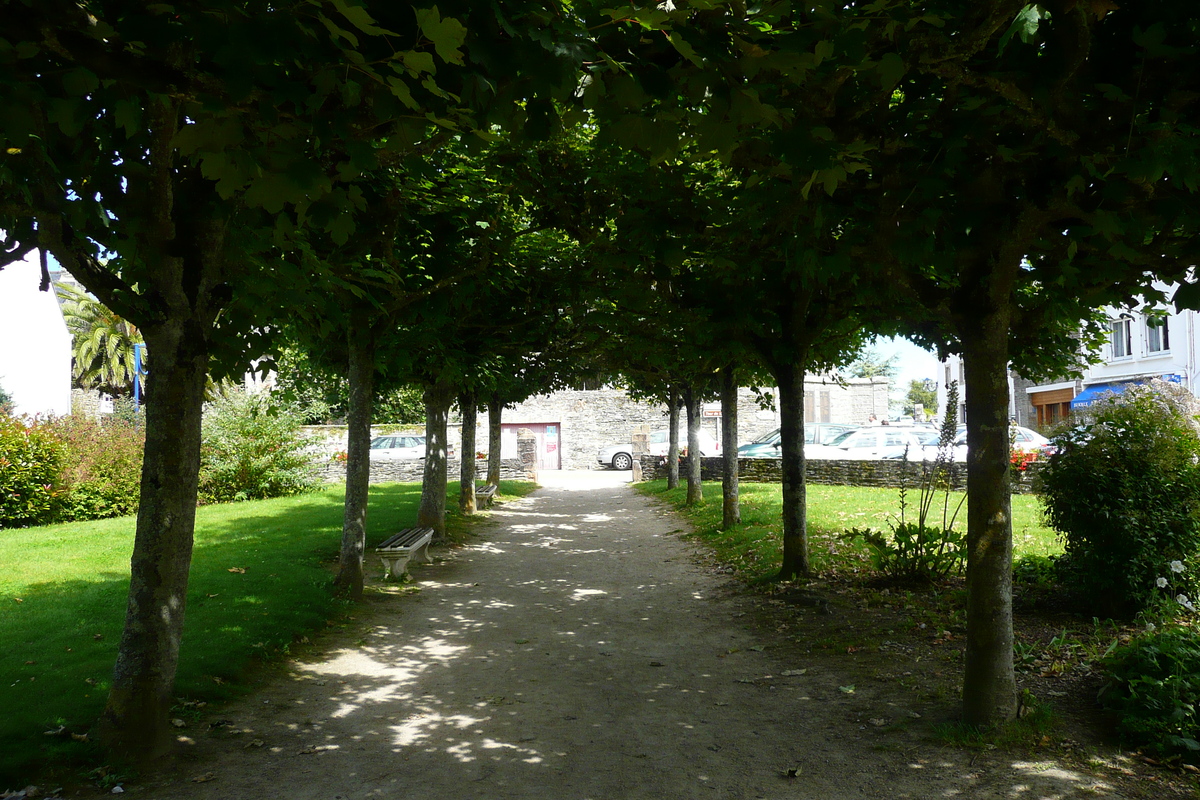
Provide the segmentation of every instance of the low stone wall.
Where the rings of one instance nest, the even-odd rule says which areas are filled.
[[[422,482],[425,459],[391,460],[378,459],[371,462],[370,483],[405,482]],[[502,459],[501,464],[501,480],[533,480],[519,459]],[[345,480],[345,463],[338,461],[326,461],[321,468],[321,476],[324,483],[341,482]],[[450,481],[458,480],[460,466],[458,458],[450,458],[448,462],[447,476]],[[481,480],[486,476],[487,462],[480,459],[477,463],[477,474]]]
[[[922,463],[887,460],[864,461],[854,460],[812,460],[806,462],[806,479],[809,484],[868,486],[899,488],[902,484],[913,487],[919,484],[922,474]],[[777,483],[781,482],[781,459],[745,458],[739,460],[739,481]],[[1032,479],[1042,466],[1036,462],[1027,466],[1024,472],[1013,470],[1013,494],[1030,494]],[[663,458],[644,454],[641,458],[643,478],[647,481],[666,477],[666,468]],[[723,478],[723,460],[717,456],[702,459],[702,480],[719,481]],[[966,464],[956,464],[952,474],[953,489],[965,490]]]

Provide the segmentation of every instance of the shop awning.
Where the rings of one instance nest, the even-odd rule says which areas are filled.
[[[1128,386],[1136,385],[1132,382],[1097,384],[1086,387],[1072,399],[1071,404],[1072,409],[1089,407],[1109,393],[1118,394],[1122,393]]]

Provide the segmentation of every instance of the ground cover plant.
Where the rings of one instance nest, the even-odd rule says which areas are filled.
[[[0,699],[0,787],[26,785],[17,778],[47,764],[86,764],[92,753],[84,737],[104,706],[124,616],[135,521],[132,517],[11,530],[0,538],[0,563],[21,567],[0,572],[0,672],[5,676]],[[341,540],[343,489],[336,487],[293,497],[199,508],[195,552],[189,585],[187,619],[176,695],[180,701],[175,713],[184,717],[195,703],[220,701],[241,693],[254,666],[282,654],[349,608],[333,597],[331,571]],[[372,485],[368,547],[415,521],[420,492],[419,484]],[[531,485],[504,481],[499,493],[511,495],[527,492]],[[378,575],[377,564],[368,564],[368,574]]]

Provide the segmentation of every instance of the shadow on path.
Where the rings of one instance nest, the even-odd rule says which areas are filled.
[[[709,573],[677,534],[682,522],[629,489],[627,473],[547,474],[538,493],[499,506],[481,537],[437,563],[416,568],[416,593],[384,595],[357,614],[362,638],[292,665],[287,677],[231,709],[207,731],[190,731],[190,752],[147,791],[156,798],[593,798],[1038,798],[1116,796],[1094,779],[1048,763],[1025,763],[939,747],[922,739],[923,725],[870,725],[873,716],[911,722],[920,712],[897,704],[901,693],[886,685],[845,693],[838,675],[789,658],[788,650],[755,626],[752,603],[727,577]]]

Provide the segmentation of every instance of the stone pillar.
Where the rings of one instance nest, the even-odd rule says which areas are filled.
[[[526,478],[536,482],[538,475],[538,464],[539,458],[536,435],[529,428],[519,428],[517,438],[518,452]]]
[[[641,425],[635,427],[631,436],[633,464],[632,465],[632,481],[639,482],[643,480],[642,469],[641,456],[648,452],[649,425]]]

